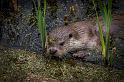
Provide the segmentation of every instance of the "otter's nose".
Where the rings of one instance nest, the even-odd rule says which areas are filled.
[[[49,50],[50,54],[55,54],[57,51],[58,50],[54,48],[50,48]]]

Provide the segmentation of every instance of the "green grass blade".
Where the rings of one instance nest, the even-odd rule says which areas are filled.
[[[93,0],[94,7],[96,14],[96,22],[98,25],[98,29],[100,36],[100,40],[102,48],[102,54],[105,59],[106,53],[105,55],[106,51],[106,48],[104,38],[103,34],[102,27],[100,23],[97,11],[96,12],[95,2]],[[102,7],[102,6],[101,5],[101,7]]]
[[[45,19],[46,15],[46,0],[44,0],[44,28],[45,26],[44,30],[44,34],[45,36],[44,37],[45,40],[44,43],[45,41],[44,45],[45,49],[46,47],[47,36],[46,25]]]
[[[44,0],[44,10],[41,9],[40,0],[37,0],[38,4],[37,2],[38,6],[37,8],[36,5],[34,1],[34,0],[33,1],[35,7],[36,15],[37,22],[37,26],[39,30],[41,39],[42,41],[42,46],[44,50],[46,47],[46,24],[45,20],[46,10],[46,0]]]
[[[93,0],[93,3],[95,8],[96,16],[96,22],[98,25],[98,32],[99,30],[101,44],[102,50],[103,59],[108,61],[108,57],[112,58],[114,58],[110,56],[112,55],[108,56],[108,55],[110,44],[110,31],[112,16],[111,14],[112,0],[108,0],[108,6],[106,6],[106,4],[101,1],[103,0],[99,0],[100,11],[102,14],[103,22],[105,27],[105,40],[103,36],[104,36],[103,34],[102,27],[99,20],[98,16],[98,12],[96,10],[95,4]],[[110,61],[108,62],[111,62],[111,58]]]
[[[46,0],[44,0],[44,18],[46,15]]]
[[[105,59],[106,55],[106,53],[105,55],[106,51],[106,48],[104,38],[103,34],[102,27],[99,21],[98,16],[97,14],[97,18],[96,21],[97,19],[98,29],[100,34],[100,38],[102,49],[102,54]]]

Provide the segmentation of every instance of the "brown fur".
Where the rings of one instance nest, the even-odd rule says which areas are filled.
[[[70,51],[72,56],[84,57],[84,55],[87,55],[88,51],[91,50],[97,49],[100,50],[100,41],[99,36],[96,31],[99,31],[95,29],[97,29],[97,25],[96,25],[91,21],[80,21],[82,22],[78,22],[67,25],[69,26],[58,27],[52,30],[49,34],[49,39],[48,44],[49,42],[47,52],[55,56],[60,57],[61,57],[69,53]],[[120,15],[113,15],[113,18],[111,28],[111,35],[115,35],[116,36],[119,31],[119,30],[124,28],[124,14]],[[53,53],[50,53],[51,48],[53,50],[57,50]],[[105,29],[105,28],[102,22],[101,21],[103,28],[104,31]]]

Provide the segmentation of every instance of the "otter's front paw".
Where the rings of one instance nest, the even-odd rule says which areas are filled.
[[[87,54],[83,51],[79,51],[75,53],[74,52],[73,57],[76,57],[85,59],[86,55]]]

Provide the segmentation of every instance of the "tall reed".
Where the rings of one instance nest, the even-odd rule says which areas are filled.
[[[45,19],[46,13],[46,0],[44,0],[44,6],[43,10],[42,10],[40,2],[40,0],[37,0],[37,7],[35,1],[33,0],[34,5],[36,14],[37,24],[38,30],[39,28],[40,35],[42,42],[42,48],[45,49],[46,47],[46,36],[47,38],[46,25]]]
[[[94,0],[93,1],[93,2],[96,14],[96,22],[98,25],[98,29],[100,36],[101,45],[102,51],[103,61],[105,65],[108,65],[109,62],[110,66],[112,64],[111,60],[113,60],[109,58],[114,58],[112,56],[114,55],[110,55],[109,51],[110,47],[110,30],[112,18],[111,12],[112,4],[112,0],[108,0],[107,5],[100,0],[99,0],[100,10],[100,11],[102,15],[102,20],[105,27],[105,38],[104,39],[104,34],[103,30],[104,28],[103,28],[99,19],[98,13],[96,9],[96,5],[94,1]]]

